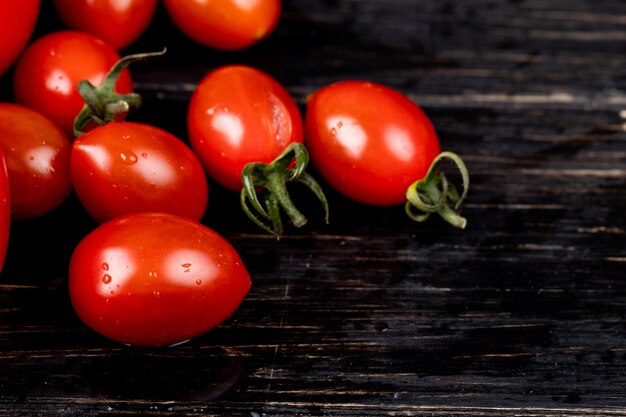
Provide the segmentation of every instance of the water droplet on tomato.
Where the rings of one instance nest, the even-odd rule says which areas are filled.
[[[330,129],[330,131],[331,135],[335,136],[337,133],[337,129],[333,127],[333,128]]]
[[[111,282],[112,278],[109,274],[104,274],[102,277],[102,282],[105,284],[109,284]]]
[[[184,264],[180,264],[182,265],[180,266],[184,268],[183,272],[188,272],[190,271],[191,263],[182,263]]]
[[[145,152],[144,152],[140,155],[144,158],[147,158],[148,154]]]
[[[160,296],[160,292],[155,290],[154,292],[153,290],[153,294],[155,297],[159,297]]]
[[[343,124],[340,120],[337,124],[337,128],[340,129],[343,125]]]
[[[198,279],[194,282],[198,285],[198,286],[202,284],[202,280]]]
[[[109,270],[109,266],[108,263],[105,262],[104,264],[103,262],[101,266],[103,270],[107,271]]]
[[[137,157],[134,152],[130,151],[125,151],[120,153],[120,157],[121,159],[125,164],[130,165],[135,164],[137,161]]]

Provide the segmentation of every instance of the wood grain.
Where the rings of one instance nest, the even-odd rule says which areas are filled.
[[[94,226],[73,196],[58,210],[42,218],[14,224],[7,263],[0,279],[0,416],[336,416],[626,416],[626,144],[626,4],[619,0],[446,0],[285,0],[282,20],[270,39],[248,50],[235,53],[218,53],[190,43],[176,32],[161,8],[147,34],[128,51],[168,49],[166,56],[137,66],[134,76],[145,105],[131,117],[159,125],[185,138],[185,106],[197,82],[210,68],[227,63],[245,63],[267,71],[283,82],[305,111],[307,94],[331,82],[350,78],[371,79],[399,89],[421,105],[434,122],[443,146],[464,156],[472,174],[471,192],[464,212],[470,223],[465,231],[452,230],[437,219],[417,225],[405,218],[402,207],[374,208],[350,202],[325,185],[332,208],[330,225],[324,225],[316,204],[308,203],[309,225],[277,241],[256,230],[238,210],[236,196],[212,183],[209,211],[202,221],[224,235],[240,252],[253,277],[253,288],[238,312],[222,326],[180,347],[164,349],[130,348],[105,340],[82,325],[71,309],[66,288],[67,261],[75,244]],[[51,7],[44,4],[38,34],[60,27]],[[10,84],[5,76],[0,93],[10,101]]]

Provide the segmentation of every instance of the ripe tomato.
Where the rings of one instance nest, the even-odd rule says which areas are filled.
[[[63,131],[44,116],[30,109],[20,105],[0,102],[0,145],[3,149],[9,174],[12,217],[21,219],[32,218],[47,213],[61,204],[67,197],[72,189],[69,170],[71,145],[69,140]]]
[[[278,21],[281,10],[281,0],[164,0],[164,4],[171,18],[177,27],[187,36],[197,42],[206,46],[223,50],[238,50],[251,46],[269,35],[274,29]]]
[[[69,287],[72,304],[79,317],[92,329],[111,339],[128,344],[160,346],[174,344],[201,335],[224,321],[236,310],[249,290],[251,284],[250,277],[240,257],[232,246],[220,235],[199,223],[175,215],[152,213],[140,213],[117,218],[98,227],[83,239],[76,248],[71,258],[69,273]]]
[[[242,208],[249,218],[266,231],[279,235],[283,232],[279,212],[282,208],[295,226],[300,227],[306,223],[306,219],[297,209],[288,195],[285,183],[293,181],[301,183],[314,192],[326,210],[326,219],[328,219],[328,207],[323,192],[314,179],[304,172],[308,161],[308,154],[302,145],[303,137],[302,119],[296,103],[283,86],[264,72],[245,66],[234,65],[218,68],[208,73],[199,83],[191,98],[188,111],[187,123],[190,143],[209,175],[223,186],[235,191],[241,191]],[[264,190],[265,208],[261,203],[256,190]]]
[[[173,135],[159,128],[145,124],[132,122],[112,122],[96,128],[75,140],[73,145],[70,166],[72,179],[77,196],[85,208],[93,218],[100,222],[125,214],[144,211],[163,212],[181,215],[197,221],[203,216],[207,205],[208,189],[206,177],[202,166],[193,152],[181,141]]]
[[[7,250],[10,227],[10,187],[8,177],[8,172],[1,146],[0,149],[0,271],[2,270]]]
[[[17,102],[32,108],[50,119],[64,130],[69,137],[74,138],[73,127],[74,119],[85,104],[77,89],[78,82],[85,79],[95,86],[99,85],[116,62],[120,60],[118,53],[110,46],[95,36],[83,32],[67,30],[46,34],[28,46],[16,64],[13,87]],[[132,89],[132,82],[129,71],[124,69],[116,83],[116,93],[129,93]]]
[[[218,68],[208,73],[199,83],[191,98],[187,120],[190,144],[199,157],[210,176],[225,187],[235,191],[240,191],[242,187],[241,173],[245,165],[251,162],[269,163],[280,154],[291,142],[303,142],[303,132],[302,119],[296,104],[287,91],[275,80],[265,73],[253,68],[245,66],[234,65]]]
[[[305,121],[306,143],[315,166],[328,182],[337,190],[346,196],[359,202],[381,206],[388,206],[402,203],[407,197],[407,189],[418,180],[425,178],[432,165],[431,177],[435,176],[428,191],[410,192],[418,197],[428,193],[428,205],[438,207],[449,199],[455,204],[461,199],[449,186],[445,178],[436,175],[440,157],[440,145],[436,132],[426,114],[409,98],[386,86],[366,81],[341,81],[319,89],[308,100]],[[444,152],[443,157],[449,157],[457,162],[457,157]],[[442,184],[445,192],[438,191],[435,186]],[[464,220],[455,219],[460,227],[464,226]],[[463,173],[465,166],[458,166]],[[464,183],[465,192],[468,186]],[[467,176],[464,172],[464,182]]]
[[[61,20],[70,28],[90,33],[98,37],[113,47],[118,50],[125,48],[141,36],[149,25],[156,10],[157,0],[132,0],[128,1],[106,0],[54,0],[54,5]]]
[[[35,27],[39,13],[40,0],[24,0],[20,1],[10,0],[0,0],[0,38],[2,41],[0,44],[0,76],[12,65],[24,48],[30,39]]]

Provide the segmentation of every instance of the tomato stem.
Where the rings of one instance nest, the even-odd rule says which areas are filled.
[[[281,208],[295,227],[302,227],[307,223],[307,219],[297,208],[291,198],[287,189],[287,182],[297,182],[308,188],[320,201],[325,211],[325,219],[327,224],[329,220],[329,209],[327,200],[321,188],[315,179],[305,172],[309,159],[308,152],[302,143],[292,143],[273,161],[269,164],[257,162],[247,164],[242,171],[242,178],[243,186],[240,197],[241,206],[248,217],[258,226],[264,230],[279,237],[283,232],[283,225],[281,214]],[[259,198],[259,190],[263,195],[263,204]]]
[[[165,47],[162,51],[158,52],[134,54],[126,56],[119,60],[106,75],[102,83],[97,87],[86,80],[81,80],[78,84],[77,88],[84,100],[85,104],[74,120],[73,133],[77,138],[85,133],[85,129],[91,122],[95,122],[99,125],[105,124],[114,120],[116,115],[128,112],[131,107],[138,108],[141,103],[141,98],[137,93],[119,94],[115,92],[115,86],[119,77],[124,69],[126,69],[132,63],[155,56],[160,56],[166,53]]]
[[[407,201],[405,205],[405,211],[410,218],[419,222],[427,220],[431,214],[436,213],[452,226],[463,229],[467,226],[467,220],[459,214],[462,203],[468,193],[470,180],[468,171],[464,161],[456,154],[445,150],[434,159],[425,177],[409,186],[406,193]],[[444,173],[440,171],[439,167],[443,159],[449,159],[455,164],[461,175],[463,191],[460,195],[454,186],[449,183]]]

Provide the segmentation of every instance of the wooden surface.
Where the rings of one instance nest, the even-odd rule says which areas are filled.
[[[227,63],[247,63],[269,72],[286,86],[304,110],[305,95],[335,80],[356,78],[382,82],[405,93],[422,105],[438,130],[443,147],[463,156],[472,174],[472,186],[464,212],[470,223],[465,231],[453,230],[436,218],[422,225],[406,219],[402,207],[380,209],[352,203],[326,187],[331,206],[331,224],[327,227],[312,204],[308,213],[311,223],[302,230],[290,229],[280,242],[259,232],[237,209],[237,196],[213,184],[205,223],[223,234],[239,251],[253,277],[253,289],[234,316],[217,329],[180,347],[164,349],[132,348],[110,342],[85,327],[73,313],[66,291],[67,263],[74,245],[94,226],[73,197],[56,211],[39,219],[14,223],[7,262],[0,278],[0,416],[316,416],[625,416],[626,408],[626,3],[622,0],[286,0],[280,25],[269,39],[244,52],[220,53],[190,43],[175,30],[162,9],[144,37],[125,52],[169,49],[166,56],[134,67],[135,82],[146,104],[131,117],[159,125],[185,138],[185,107],[195,85],[208,69]],[[38,34],[61,27],[48,4],[44,6]],[[2,100],[10,100],[10,80],[2,79]]]

